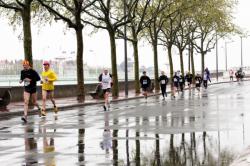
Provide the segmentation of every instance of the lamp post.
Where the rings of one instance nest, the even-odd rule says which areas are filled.
[[[216,79],[218,83],[218,42],[217,31],[216,33]]]
[[[125,23],[124,25],[124,62],[125,62],[124,66],[125,70],[124,68],[125,74],[125,95],[127,98],[128,94],[128,73],[127,58],[127,27]],[[124,14],[125,20],[126,22],[126,17],[127,13],[126,8],[126,0],[123,1],[124,5],[123,3],[124,7]]]
[[[240,36],[241,50],[241,69],[243,66],[243,49],[242,40],[243,36]]]
[[[226,40],[225,45],[225,67],[226,71],[228,71],[227,60],[227,44],[234,42],[235,41],[231,41],[227,42]]]
[[[241,50],[241,69],[243,66],[243,38],[247,38],[249,36],[250,36],[250,35],[246,35],[247,36],[240,36]]]

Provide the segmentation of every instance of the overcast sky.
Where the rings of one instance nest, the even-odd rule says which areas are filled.
[[[48,60],[63,56],[69,59],[71,58],[75,59],[75,55],[74,52],[76,48],[74,31],[70,30],[65,30],[65,25],[59,22],[55,23],[56,24],[44,26],[38,33],[38,28],[33,26],[32,28],[33,36],[33,55],[34,59],[39,59]],[[101,31],[90,36],[85,29],[84,34],[84,63],[93,66],[97,66],[110,67],[110,53],[109,38],[106,31]],[[7,20],[0,19],[0,59],[23,59],[23,54],[22,41],[18,40],[18,35],[20,35],[20,30],[14,31],[8,24]],[[250,0],[239,0],[239,4],[235,12],[235,23],[246,31],[250,31],[250,11],[249,13]],[[227,44],[228,60],[228,67],[235,67],[240,66],[240,36],[236,36],[226,40],[232,42]],[[140,61],[140,66],[153,66],[153,55],[151,47],[146,43],[141,42],[139,52]],[[250,66],[250,58],[249,54],[250,48],[250,37],[248,38],[243,38],[243,66]],[[225,40],[219,40],[219,45],[218,49],[219,57],[219,69],[225,69]],[[159,68],[165,70],[167,61],[167,52],[160,47],[159,50]],[[206,55],[206,66],[211,69],[215,69],[215,50]],[[118,57],[117,59],[119,65],[124,60],[123,48],[123,41],[117,41],[117,52]],[[200,69],[200,59],[199,55],[195,55],[195,65],[197,69]],[[179,60],[178,56],[174,56],[174,68],[179,70]],[[133,51],[130,45],[128,52],[128,56],[132,58]],[[187,70],[187,57],[185,54],[185,67]],[[177,53],[175,50],[173,53]]]

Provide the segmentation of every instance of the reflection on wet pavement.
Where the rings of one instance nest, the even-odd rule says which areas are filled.
[[[196,91],[187,91],[183,94],[181,94],[174,100],[161,101],[158,97],[153,98],[149,98],[147,102],[143,99],[128,101],[112,104],[111,111],[104,113],[100,105],[74,109],[69,111],[61,112],[56,116],[52,114],[48,114],[46,118],[40,118],[37,116],[30,116],[28,124],[22,124],[19,118],[13,118],[0,121],[0,160],[1,166],[30,165],[60,166],[63,165],[67,166],[76,165],[86,166],[99,165],[111,165],[118,166],[122,165],[135,166],[153,165],[160,166],[168,165],[178,166],[215,165],[228,166],[236,157],[240,152],[250,145],[249,139],[249,132],[250,124],[248,111],[250,107],[248,104],[250,97],[250,83],[246,82],[240,84],[235,83],[212,86],[205,90],[199,93]]]

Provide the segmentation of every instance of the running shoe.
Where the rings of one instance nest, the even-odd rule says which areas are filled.
[[[105,105],[103,107],[105,112],[107,109]]]
[[[22,118],[21,116],[21,120],[25,123],[27,123],[27,119],[23,116]]]
[[[45,110],[41,109],[41,116],[44,117],[46,116],[46,114]]]
[[[58,111],[58,108],[56,107],[54,107],[54,110],[53,110],[56,115]]]

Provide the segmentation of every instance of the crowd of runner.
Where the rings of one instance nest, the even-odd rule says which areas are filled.
[[[37,72],[33,69],[28,61],[24,60],[23,63],[23,69],[21,72],[20,83],[23,83],[24,87],[23,98],[24,96],[24,114],[21,119],[25,123],[27,123],[28,110],[29,106],[30,100],[31,99],[33,105],[37,107],[40,111],[40,116],[45,118],[46,114],[46,102],[48,96],[54,107],[54,112],[57,113],[58,109],[55,102],[54,95],[54,83],[57,79],[57,75],[55,73],[50,67],[50,63],[47,61],[43,61],[43,67],[44,69],[40,76]],[[182,75],[180,71],[175,72],[171,81],[164,71],[161,72],[161,76],[157,79],[160,85],[162,98],[164,101],[167,96],[167,86],[170,82],[171,93],[171,97],[173,100],[176,96],[176,93],[183,92],[186,85],[190,91],[193,85],[199,92],[202,85],[206,90],[208,86],[208,81],[211,82],[211,77],[210,72],[207,67],[201,74],[197,73],[194,77],[189,71],[186,75]],[[109,97],[113,83],[112,76],[108,71],[108,69],[104,69],[103,73],[100,74],[98,79],[103,93],[104,101],[103,109],[106,111],[110,109],[110,104]],[[139,80],[141,85],[142,93],[146,100],[148,96],[148,93],[152,87],[151,79],[147,75],[146,71],[143,71],[142,75]],[[229,71],[230,80],[234,81],[233,80],[233,76],[236,76],[237,80],[241,80],[244,76],[244,73],[241,68],[236,72],[232,70]],[[37,82],[40,81],[42,94],[42,105],[41,108],[37,102]]]
[[[57,79],[57,77],[55,73],[51,68],[50,70],[50,64],[48,61],[44,61],[43,64],[44,69],[42,73],[41,74],[41,78],[39,75],[31,66],[29,62],[30,61],[24,60],[23,63],[23,69],[21,72],[20,79],[19,83],[24,85],[24,90],[23,94],[24,100],[24,116],[21,118],[24,123],[27,123],[28,110],[29,106],[30,100],[31,99],[32,104],[38,108],[40,112],[39,116],[44,117],[46,116],[46,101],[47,97],[49,97],[54,107],[54,112],[57,113],[58,109],[55,103],[54,96],[54,83]],[[37,102],[37,84],[38,80],[42,86],[42,107],[39,106]]]

